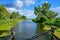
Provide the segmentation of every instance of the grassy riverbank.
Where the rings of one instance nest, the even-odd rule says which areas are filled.
[[[54,32],[55,35],[60,38],[60,28],[57,28]],[[47,26],[45,26],[43,30],[47,31],[51,29],[51,27]]]
[[[7,36],[10,32],[8,31],[12,28],[10,27],[13,27],[19,22],[23,21],[23,19],[19,20],[21,19],[11,19],[7,20],[0,20],[0,37]]]

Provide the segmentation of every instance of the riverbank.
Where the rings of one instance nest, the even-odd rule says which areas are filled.
[[[55,35],[59,38],[60,38],[60,28],[57,28],[54,32]],[[47,31],[51,29],[51,27],[47,26],[45,26],[43,30]]]
[[[21,22],[25,19],[10,19],[8,20],[1,20],[3,21],[0,20],[2,23],[0,23],[0,37],[6,36],[10,34],[10,30],[12,26],[13,27],[19,22]]]

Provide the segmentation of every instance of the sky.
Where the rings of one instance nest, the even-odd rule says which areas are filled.
[[[60,0],[0,0],[0,5],[4,5],[9,12],[17,11],[16,12],[18,11],[21,15],[24,15],[28,17],[26,18],[35,18],[36,16],[34,14],[34,7],[40,5],[41,7],[42,3],[47,2],[49,2],[51,5],[50,10],[51,10],[58,13],[59,15],[57,16],[60,16]]]

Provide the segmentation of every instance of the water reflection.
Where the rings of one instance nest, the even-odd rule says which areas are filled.
[[[23,40],[27,38],[29,38],[35,35],[35,31],[36,31],[37,24],[31,21],[31,20],[27,20],[23,22],[22,22],[17,25],[16,24],[15,31],[16,32],[14,36],[15,36],[15,40],[19,40],[17,39]]]
[[[46,33],[46,35],[40,36],[34,40],[52,40],[50,38],[50,34]],[[40,23],[37,23],[37,27],[36,30],[37,28],[36,33],[38,35],[42,32],[46,32],[43,30],[44,26],[43,24],[41,27]],[[43,27],[42,28],[42,26],[43,26]]]

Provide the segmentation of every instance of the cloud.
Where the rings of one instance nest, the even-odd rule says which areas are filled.
[[[60,16],[60,7],[55,7],[57,8],[51,8],[50,10],[54,11],[54,12],[58,13],[58,16]]]
[[[24,15],[28,17],[26,18],[35,18],[36,17],[34,13],[34,11],[28,10],[27,9],[24,13],[26,14]]]
[[[9,7],[6,7],[6,8],[9,12],[13,12],[13,11],[19,12],[21,15],[24,15],[27,16],[27,18],[35,18],[36,16],[34,15],[34,11],[28,9],[22,9],[23,5],[25,5],[26,4],[28,6],[32,5],[32,4],[35,4],[35,1],[34,0],[15,0],[14,3],[11,4],[9,4]],[[17,9],[18,7],[19,9]],[[24,3],[26,3],[24,4]],[[8,4],[7,5],[8,5]],[[12,7],[11,6],[12,6]],[[21,9],[20,8],[21,8]]]
[[[7,3],[2,5],[5,5],[7,7],[14,7],[19,9],[23,7],[23,1],[19,0],[14,0],[14,2],[12,3]]]
[[[14,7],[18,9],[22,8],[24,6],[29,6],[33,4],[35,4],[35,0],[13,0],[13,3],[8,3],[10,2],[3,3],[4,6],[9,7]]]
[[[51,10],[55,12],[60,13],[60,7],[55,7],[57,8],[51,8]]]
[[[35,0],[25,0],[26,5],[29,6],[32,4],[35,4]]]
[[[19,12],[19,14],[24,15],[28,18],[35,18],[36,17],[34,13],[34,11],[29,10],[25,10],[21,9],[19,10],[15,8],[6,8],[9,12],[13,12],[14,11]]]
[[[23,6],[23,2],[20,0],[15,0],[15,3],[17,7],[21,8]]]
[[[35,0],[16,0],[16,2],[19,3],[17,4],[22,6],[23,5],[31,6],[29,5],[35,4]]]
[[[17,13],[18,10],[12,7],[10,8],[5,8],[10,12],[16,11]]]
[[[23,1],[19,0],[14,0],[10,2],[9,2],[5,0],[7,2],[1,4],[4,5],[6,7],[13,7],[19,9],[23,7]],[[5,2],[3,0],[0,1]]]

